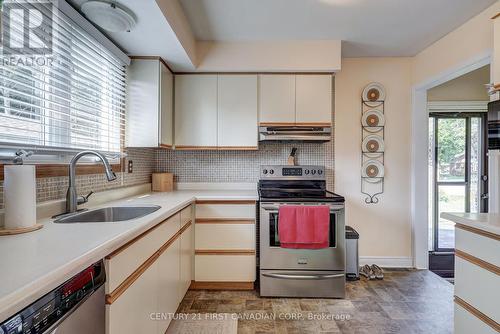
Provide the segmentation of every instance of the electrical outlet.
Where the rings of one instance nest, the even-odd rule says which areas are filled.
[[[132,173],[133,171],[133,162],[134,161],[130,160],[128,162],[128,173]]]

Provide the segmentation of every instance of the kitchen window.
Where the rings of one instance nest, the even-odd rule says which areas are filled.
[[[123,146],[125,118],[126,70],[129,58],[118,52],[115,46],[110,50],[107,46],[111,43],[72,8],[66,2],[57,8],[48,5],[34,7],[50,22],[45,31],[52,30],[52,36],[47,33],[52,42],[51,62],[16,63],[0,62],[0,147],[3,151],[21,148],[35,151],[42,161],[67,160],[67,156],[77,151],[88,149],[99,151],[115,157],[119,156]],[[18,39],[21,44],[26,32],[22,29],[23,15],[11,10],[10,19],[11,39]],[[30,10],[30,2],[22,2]]]

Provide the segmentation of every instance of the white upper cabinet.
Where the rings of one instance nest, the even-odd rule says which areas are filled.
[[[127,78],[126,115],[126,136],[125,145],[128,147],[154,147],[163,146],[170,147],[172,144],[172,125],[173,107],[172,103],[173,87],[173,75],[163,63],[158,59],[133,59],[128,69]]]
[[[260,75],[259,90],[259,123],[264,124],[274,123],[278,124],[282,123],[289,124],[306,125],[310,123],[331,123],[332,101],[332,74],[313,74],[293,75],[270,74],[268,75]]]
[[[175,148],[192,148],[217,147],[217,75],[189,75],[177,75],[175,78]]]
[[[295,75],[278,75],[270,74],[268,75],[259,75],[259,102],[260,106],[259,111],[259,123],[295,123]]]
[[[257,108],[257,75],[218,75],[218,146],[221,148],[253,148],[257,149],[258,143]]]
[[[160,101],[161,110],[160,115],[160,146],[172,147],[173,143],[173,126],[174,128],[173,119],[173,92],[174,90],[173,75],[165,65],[161,64]]]
[[[296,123],[331,123],[332,115],[332,75],[296,75]]]

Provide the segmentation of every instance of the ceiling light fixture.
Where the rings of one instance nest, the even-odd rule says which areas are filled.
[[[319,0],[319,2],[329,5],[340,6],[344,6],[353,5],[358,2],[360,2],[357,0]]]
[[[136,22],[133,13],[129,12],[123,8],[118,7],[114,2],[96,1],[88,1],[81,6],[82,11],[88,19],[101,28],[109,32],[128,32],[135,26]]]

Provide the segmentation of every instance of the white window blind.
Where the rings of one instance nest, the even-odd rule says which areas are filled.
[[[125,122],[125,104],[126,66],[123,61],[103,46],[94,38],[63,13],[53,7],[54,14],[51,14],[52,8],[49,4],[45,6],[36,6],[37,11],[42,9],[43,15],[54,19],[47,21],[52,23],[52,66],[41,66],[34,64],[13,66],[4,62],[0,63],[0,145],[4,147],[19,147],[53,151],[72,151],[84,149],[91,149],[103,152],[116,153],[121,151]],[[11,11],[11,39],[19,39],[28,38],[21,27],[22,16]],[[24,6],[29,7],[29,3],[19,2]]]

